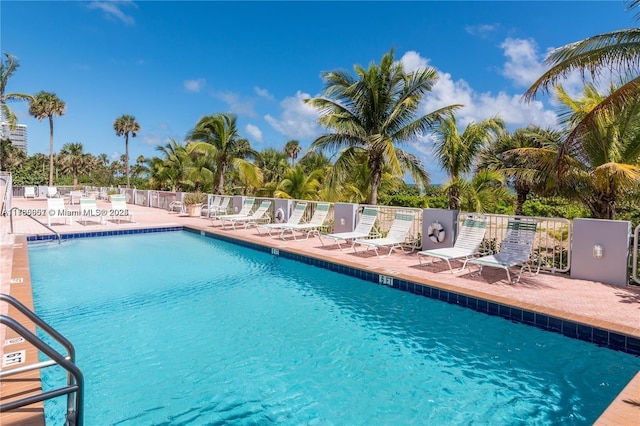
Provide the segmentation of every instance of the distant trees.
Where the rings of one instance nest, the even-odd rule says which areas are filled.
[[[5,52],[5,58],[0,64],[0,117],[9,124],[11,130],[15,130],[17,123],[17,118],[12,110],[6,102],[10,100],[22,100],[30,102],[34,99],[30,94],[16,93],[6,93],[6,88],[9,79],[15,72],[19,66],[19,60],[14,56]]]
[[[49,186],[53,185],[54,146],[54,133],[53,116],[61,116],[65,113],[66,103],[57,97],[55,93],[42,91],[37,93],[31,101],[29,111],[30,115],[41,121],[45,118],[48,118],[50,131],[50,145],[49,168]]]

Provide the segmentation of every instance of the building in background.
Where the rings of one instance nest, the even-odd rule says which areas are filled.
[[[13,146],[22,150],[27,154],[27,125],[17,124],[16,128],[11,132],[10,127],[7,122],[2,121],[0,124],[0,139],[6,139],[10,140]]]

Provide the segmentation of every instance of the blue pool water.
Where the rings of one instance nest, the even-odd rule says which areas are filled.
[[[78,362],[85,375],[85,425],[336,424],[396,425],[403,424],[592,424],[640,367],[639,358],[477,312],[190,233],[174,232],[136,236],[104,237],[29,248],[36,312],[70,339],[76,345]],[[66,399],[60,398],[46,404],[48,425],[62,424]],[[43,375],[45,388],[65,384],[64,372],[48,368]]]

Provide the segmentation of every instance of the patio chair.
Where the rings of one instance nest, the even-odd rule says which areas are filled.
[[[354,242],[353,248],[357,253],[356,245],[360,245],[365,246],[367,251],[371,248],[375,250],[377,257],[380,257],[379,253],[379,249],[385,247],[389,249],[388,256],[393,252],[395,248],[401,248],[404,253],[403,245],[414,222],[415,215],[411,212],[397,212],[386,237],[370,239],[356,239]]]
[[[70,198],[70,204],[74,204],[79,203],[80,198],[83,198],[84,196],[84,192],[80,190],[73,190],[69,192]]]
[[[47,189],[47,198],[50,198],[59,197],[58,190],[57,192],[57,187],[53,186],[48,186]]]
[[[323,239],[325,238],[334,240],[335,244],[337,244],[339,249],[342,250],[341,241],[347,242],[351,242],[352,249],[356,239],[365,238],[370,235],[379,213],[379,208],[365,207],[359,220],[354,230],[355,231],[325,234],[324,235],[318,234],[321,244],[325,246]]]
[[[461,230],[455,242],[453,247],[425,250],[421,251],[417,253],[420,264],[423,264],[423,257],[431,257],[431,261],[425,264],[432,264],[436,258],[446,261],[452,274],[464,270],[468,261],[479,253],[479,249],[484,237],[487,226],[487,219],[483,216],[467,216],[464,220],[461,226]],[[454,271],[451,265],[450,260],[465,259],[462,267],[458,270]]]
[[[72,212],[68,210],[65,206],[63,198],[52,198],[47,200],[47,223],[50,228],[52,224],[52,219],[57,218],[61,218],[64,220],[64,224],[72,225]]]
[[[250,226],[256,226],[260,222],[266,222],[270,221],[270,216],[269,218],[268,212],[271,206],[271,200],[264,200],[256,210],[252,213],[246,216],[242,217],[232,217],[224,219],[221,219],[222,223],[222,227],[225,228],[225,222],[230,222],[232,229],[236,230],[236,224],[243,223],[246,230]]]
[[[256,199],[250,198],[246,198],[243,203],[241,210],[236,214],[217,215],[211,217],[212,222],[215,220],[225,221],[230,219],[241,218],[249,216],[253,208]]]
[[[111,217],[119,223],[122,218],[127,217],[129,218],[129,222],[134,222],[134,218],[132,212],[128,207],[126,203],[126,195],[113,195],[110,200],[111,206],[110,213]]]
[[[24,198],[34,198],[36,197],[35,192],[35,187],[31,186],[25,186],[24,191]]]
[[[218,195],[215,195],[209,204],[205,205],[203,205],[201,211],[201,216],[209,218],[211,215],[212,211],[217,211],[217,210],[221,203],[222,199],[222,197]]]
[[[535,221],[519,219],[509,219],[507,226],[507,231],[505,236],[500,245],[500,249],[497,254],[485,256],[475,259],[468,260],[469,262],[479,265],[479,270],[477,275],[480,275],[484,266],[490,266],[505,269],[509,283],[518,283],[520,279],[524,268],[528,267],[530,273],[532,273],[530,265],[531,255],[536,234],[537,223]],[[509,268],[519,265],[521,266],[518,276],[515,282],[511,280]]]
[[[320,229],[326,226],[324,223],[326,218],[328,215],[330,207],[330,203],[318,203],[314,212],[308,223],[288,224],[284,224],[281,229],[280,238],[285,239],[284,235],[289,230],[292,234],[295,241],[296,237],[296,232],[306,233],[306,239],[308,239],[311,234],[320,234]]]
[[[107,211],[98,209],[96,200],[92,198],[80,198],[80,219],[84,225],[86,225],[87,219],[91,221],[97,222],[100,224],[106,224],[105,219]]]
[[[210,219],[216,216],[227,214],[230,202],[232,198],[230,197],[221,197],[221,200],[219,205],[215,207],[211,207],[209,212],[209,216],[208,216]]]
[[[266,230],[271,237],[274,230],[282,231],[283,227],[289,225],[295,225],[299,224],[302,220],[307,207],[307,202],[298,202],[295,206],[294,211],[285,223],[277,223],[261,224],[256,227],[260,235],[261,229]]]
[[[185,214],[187,213],[186,206],[180,201],[176,200],[169,203],[168,209],[169,213],[171,213],[175,212],[179,214]]]

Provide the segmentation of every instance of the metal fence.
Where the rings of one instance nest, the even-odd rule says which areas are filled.
[[[639,264],[640,260],[638,254],[640,247],[640,224],[635,229],[633,241],[632,254],[633,252],[632,259],[632,280],[639,284],[640,284],[640,278],[638,270],[640,266]]]
[[[484,214],[488,219],[487,229],[481,249],[486,252],[497,252],[506,233],[508,219],[517,219],[536,220],[537,228],[532,258],[533,264],[541,270],[553,272],[568,272],[570,268],[570,262],[572,231],[572,223],[567,219],[559,218],[499,215],[493,214]],[[460,223],[464,220],[465,216],[478,213],[460,213],[459,218]]]

